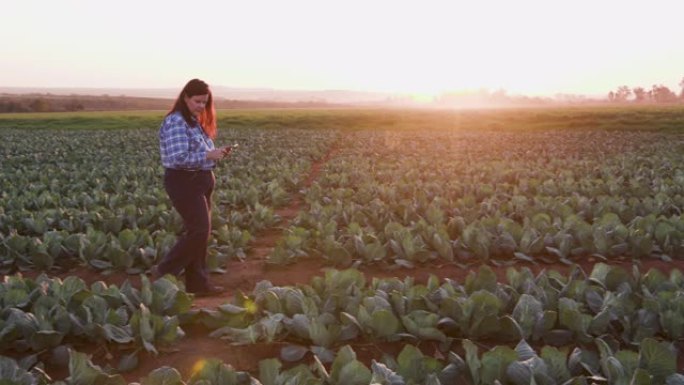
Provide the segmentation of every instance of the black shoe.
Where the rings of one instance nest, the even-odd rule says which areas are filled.
[[[206,289],[201,291],[196,291],[192,293],[197,297],[208,297],[221,295],[221,294],[225,293],[225,288],[221,286],[210,286],[210,287]]]

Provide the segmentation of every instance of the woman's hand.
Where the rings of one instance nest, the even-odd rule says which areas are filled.
[[[230,151],[230,150],[229,146],[226,151],[226,147],[221,147],[207,152],[207,159],[210,160],[217,161],[222,159],[227,155],[228,155]]]
[[[232,151],[234,147],[229,145],[230,146],[226,146],[222,147],[221,148],[223,152],[223,155],[224,157],[229,156]]]

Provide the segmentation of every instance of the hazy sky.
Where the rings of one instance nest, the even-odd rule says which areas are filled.
[[[0,7],[0,86],[63,87],[180,88],[189,78],[198,77],[214,85],[308,90],[337,89],[425,93],[436,93],[449,90],[505,89],[514,94],[551,95],[558,93],[605,94],[621,85],[650,87],[661,83],[676,91],[684,73],[684,1],[573,0],[511,0],[491,1],[375,0],[179,1],[19,0],[5,2]]]

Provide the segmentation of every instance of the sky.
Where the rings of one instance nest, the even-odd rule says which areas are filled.
[[[125,0],[22,0],[2,3],[0,14],[0,87],[181,88],[189,78],[201,78],[211,85],[292,90],[340,90],[393,92],[425,95],[486,89],[533,96],[562,94],[604,95],[622,85],[648,88],[659,83],[677,91],[684,76],[684,2],[673,0],[632,1],[628,0],[487,0],[447,1],[425,0],[301,0],[179,1]]]

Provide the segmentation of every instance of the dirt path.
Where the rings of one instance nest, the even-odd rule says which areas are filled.
[[[238,290],[249,293],[260,280],[267,280],[278,286],[309,282],[310,278],[314,275],[319,274],[323,266],[319,259],[306,261],[283,267],[267,264],[266,260],[287,228],[300,211],[304,203],[304,195],[300,192],[296,192],[292,196],[288,205],[275,210],[275,214],[282,219],[277,227],[268,229],[256,234],[255,238],[250,244],[245,261],[232,260],[228,263],[225,274],[218,274],[211,277],[213,283],[224,287],[228,289],[227,297],[198,298],[194,302],[197,307],[215,307],[226,302],[226,298],[230,298]],[[304,187],[308,189],[318,177],[323,167],[339,150],[337,145],[333,144],[325,156],[312,164],[311,170],[304,182]]]

